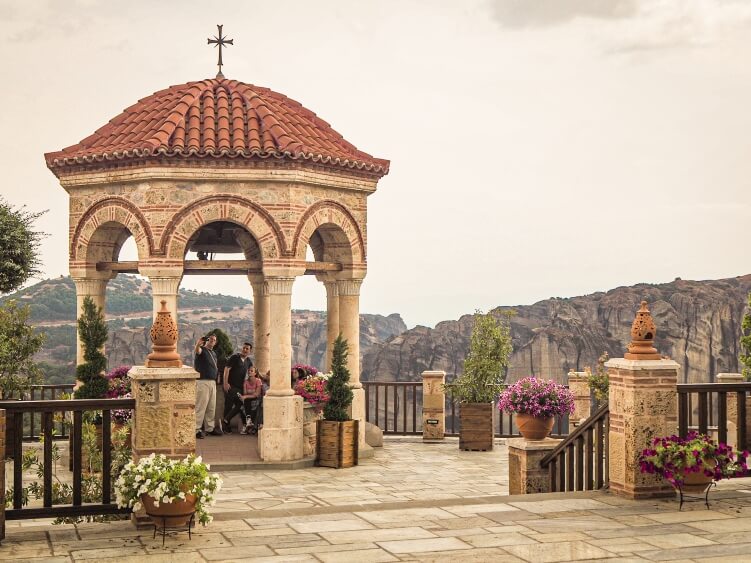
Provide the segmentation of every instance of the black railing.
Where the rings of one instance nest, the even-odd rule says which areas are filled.
[[[32,386],[30,392],[28,400],[36,401],[55,400],[59,400],[63,394],[69,394],[73,393],[74,383],[68,384],[54,384],[36,385]],[[24,441],[37,441],[40,437],[42,425],[42,413],[36,412],[29,412],[24,415],[23,438]],[[68,439],[67,425],[61,420],[55,420],[53,423],[53,439]],[[64,410],[61,416],[65,416]]]
[[[551,492],[583,491],[600,489],[609,482],[608,446],[609,422],[609,408],[607,403],[598,409],[595,413],[579,426],[563,441],[540,461],[540,467],[548,469],[550,480]]]
[[[727,443],[730,438],[734,438],[736,447],[742,449],[749,447],[747,397],[751,390],[751,382],[743,383],[678,384],[678,434],[683,438],[690,430],[696,430],[703,434],[715,435],[718,442]],[[735,425],[735,436],[729,435],[728,428],[729,421]],[[735,411],[732,417],[727,416],[729,411]]]
[[[131,509],[119,509],[112,501],[112,445],[111,436],[112,410],[135,409],[135,399],[87,399],[81,400],[13,401],[0,401],[0,409],[5,409],[6,425],[13,424],[15,428],[21,428],[25,413],[37,413],[42,417],[40,434],[43,439],[43,499],[42,507],[24,508],[23,457],[23,438],[21,432],[14,432],[12,443],[6,442],[6,448],[13,456],[13,489],[12,508],[6,511],[6,520],[69,517],[110,514],[127,514]],[[53,461],[53,421],[55,414],[62,412],[72,413],[72,445],[70,453],[72,460],[72,503],[68,505],[52,505]],[[82,447],[83,413],[90,411],[101,412],[102,450],[101,503],[82,503],[83,454]]]
[[[392,382],[362,381],[365,395],[366,420],[382,429],[385,434],[409,435],[422,433],[422,407],[423,401],[422,382]],[[451,384],[446,384],[445,415],[445,436],[458,436],[460,431],[459,404],[451,395]],[[494,413],[495,437],[515,437],[520,435],[515,422],[515,416],[509,413],[503,414],[495,408]],[[568,435],[568,415],[556,418],[555,425],[551,435],[556,438]],[[497,400],[493,404],[497,408]]]

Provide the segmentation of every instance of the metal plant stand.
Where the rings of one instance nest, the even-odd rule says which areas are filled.
[[[156,538],[157,531],[161,531],[162,535],[163,545],[164,547],[167,531],[176,532],[187,531],[189,536],[189,540],[192,540],[191,530],[194,524],[195,511],[183,514],[174,514],[167,516],[159,515],[157,516],[148,514],[154,522],[154,530],[153,539]],[[180,516],[191,516],[187,524],[178,526],[166,526],[166,518],[182,517]],[[162,522],[161,527],[157,523],[160,518]]]
[[[679,508],[681,512],[684,502],[691,502],[704,501],[707,509],[711,508],[709,507],[708,497],[709,493],[712,488],[717,486],[716,481],[712,481],[707,484],[703,492],[703,495],[693,495],[684,493],[681,485],[677,487],[679,493],[680,503]]]

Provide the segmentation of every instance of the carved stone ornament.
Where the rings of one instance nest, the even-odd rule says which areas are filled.
[[[628,346],[628,351],[624,356],[625,359],[634,360],[660,360],[661,356],[653,345],[656,332],[656,326],[647,305],[647,301],[642,301],[640,309],[637,313],[632,325],[631,332],[632,341]]]
[[[153,345],[153,351],[148,355],[145,363],[146,367],[182,367],[182,360],[177,352],[176,345],[178,337],[178,332],[176,323],[167,307],[167,300],[161,300],[161,310],[157,313],[157,317],[150,331],[150,335]]]

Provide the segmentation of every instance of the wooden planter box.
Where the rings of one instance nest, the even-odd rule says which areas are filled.
[[[359,420],[353,420],[341,422],[335,421],[317,420],[317,449],[316,462],[318,466],[337,468],[345,468],[358,465],[359,443]]]
[[[460,436],[459,447],[463,450],[488,451],[493,449],[493,441],[494,437],[493,424],[493,403],[461,403],[459,407],[460,409]]]

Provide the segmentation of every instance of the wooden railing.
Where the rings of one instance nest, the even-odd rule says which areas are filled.
[[[365,395],[366,420],[382,429],[385,434],[395,434],[406,435],[422,433],[422,382],[390,382],[362,381]],[[460,429],[459,409],[461,405],[451,397],[451,384],[447,384],[446,398],[446,436],[458,436]],[[494,408],[495,437],[515,437],[520,435],[513,414],[504,414]],[[555,438],[568,435],[568,416],[557,417],[552,434]]]
[[[56,400],[60,399],[62,394],[69,394],[73,393],[74,383],[68,384],[58,384],[32,385],[30,393],[29,400]],[[37,412],[30,412],[24,415],[24,424],[23,441],[37,441],[40,437],[42,421],[42,414]],[[61,421],[53,421],[54,435],[54,439],[68,439],[68,435],[67,426]]]
[[[751,393],[751,382],[742,383],[678,384],[678,434],[683,437],[691,430],[696,430],[703,434],[713,435],[719,442],[726,443],[730,442],[735,444],[737,448],[743,449],[749,447],[748,422],[747,396]],[[732,422],[736,429],[736,433],[733,437],[728,435],[728,412],[729,408],[735,411]],[[734,394],[735,398],[732,402],[728,401],[728,394]]]
[[[15,432],[11,443],[6,442],[6,447],[13,453],[13,488],[12,509],[6,510],[6,519],[11,520],[37,518],[50,518],[108,514],[129,513],[131,509],[119,509],[112,501],[111,457],[112,453],[111,430],[112,410],[135,409],[135,399],[88,399],[82,400],[10,401],[0,401],[0,409],[5,409],[6,425],[11,424],[20,429],[25,413],[38,413],[41,417],[41,435],[43,439],[43,507],[23,508],[23,437],[21,432]],[[100,411],[102,418],[102,503],[82,503],[82,437],[83,415],[85,411]],[[72,457],[72,505],[52,505],[53,464],[53,424],[54,414],[63,412],[72,413],[72,447],[70,453]]]
[[[540,461],[541,468],[548,468],[550,478],[551,492],[579,491],[601,489],[609,480],[608,452],[609,408],[607,403],[602,406],[554,449]]]

